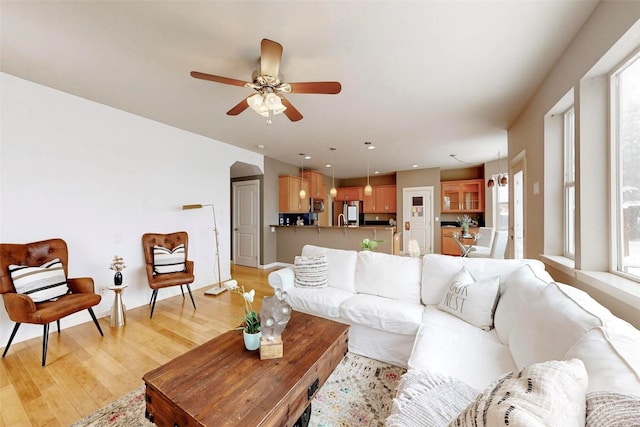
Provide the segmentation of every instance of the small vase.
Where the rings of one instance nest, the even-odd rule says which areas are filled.
[[[114,282],[115,286],[120,286],[122,285],[123,277],[121,272],[119,271],[117,271],[114,276]]]
[[[465,236],[469,234],[469,228],[468,224],[463,224],[462,227],[462,235]]]
[[[244,341],[246,349],[251,351],[259,349],[260,345],[261,332],[259,332],[251,334],[243,330],[243,333]]]

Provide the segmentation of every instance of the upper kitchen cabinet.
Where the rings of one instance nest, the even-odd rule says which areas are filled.
[[[308,171],[304,171],[303,174],[304,178],[309,181],[309,197],[313,198],[322,199],[326,199],[326,187],[324,183],[324,175],[316,171],[310,170]]]
[[[309,181],[298,176],[279,176],[279,213],[305,213],[309,212]],[[300,189],[304,189],[307,194],[304,199],[300,199]]]
[[[458,213],[484,212],[484,179],[476,179],[472,180],[454,181],[441,182],[441,213],[451,212],[453,213],[460,212]]]
[[[364,200],[364,187],[342,187],[337,189],[337,194],[334,200],[337,201],[360,201]]]
[[[382,186],[372,186],[372,196],[364,196],[363,211],[365,213],[396,213],[396,185],[384,185]]]

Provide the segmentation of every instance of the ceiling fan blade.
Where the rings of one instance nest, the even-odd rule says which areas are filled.
[[[303,82],[299,83],[288,83],[291,87],[290,93],[322,94],[336,94],[340,93],[341,89],[341,84],[338,82]]]
[[[238,115],[248,108],[249,106],[247,102],[247,98],[245,98],[235,106],[229,110],[226,114],[229,115],[233,116]]]
[[[266,39],[261,40],[261,59],[260,70],[262,75],[268,75],[275,78],[278,78],[279,69],[283,48],[279,43]]]
[[[301,113],[287,100],[284,96],[280,95],[281,101],[282,99],[282,104],[287,108],[285,109],[284,114],[293,122],[301,120],[303,117]]]
[[[244,87],[247,82],[235,79],[220,76],[193,71],[191,71],[190,75],[195,78],[212,81],[221,83],[226,84]]]

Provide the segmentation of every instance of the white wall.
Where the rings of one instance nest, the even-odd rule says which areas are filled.
[[[192,289],[215,283],[215,249],[211,209],[181,211],[182,204],[214,203],[220,234],[221,275],[223,280],[230,278],[230,166],[237,161],[254,164],[263,170],[263,156],[242,149],[39,85],[2,73],[0,77],[1,100],[0,179],[0,243],[24,243],[56,237],[64,238],[69,248],[69,277],[93,276],[97,289],[113,285],[113,273],[108,266],[114,254],[123,256],[128,266],[123,273],[128,287],[123,296],[128,309],[149,303],[150,294],[144,269],[141,235],[146,232],[168,232],[184,230],[190,234],[189,257],[194,261],[196,279]],[[13,327],[3,307],[0,311],[0,347],[4,346]],[[42,335],[42,326],[23,325],[14,342]],[[113,302],[113,294],[107,289],[101,303],[95,310],[98,316],[107,314]],[[62,320],[62,328],[90,320],[88,313],[84,311]],[[158,298],[163,299],[181,292],[178,287],[161,290]]]

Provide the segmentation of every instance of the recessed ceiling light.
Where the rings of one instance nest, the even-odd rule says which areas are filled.
[[[374,170],[374,174],[379,174],[380,172],[376,170],[375,172]]]
[[[332,165],[330,164],[326,164],[325,167],[327,168],[331,168]]]
[[[311,156],[307,155],[303,158],[306,160],[312,159],[311,158]]]
[[[413,164],[412,167],[412,168],[416,168],[419,166],[417,164]]]
[[[257,147],[259,149],[263,149],[266,147],[262,144],[258,144]]]

